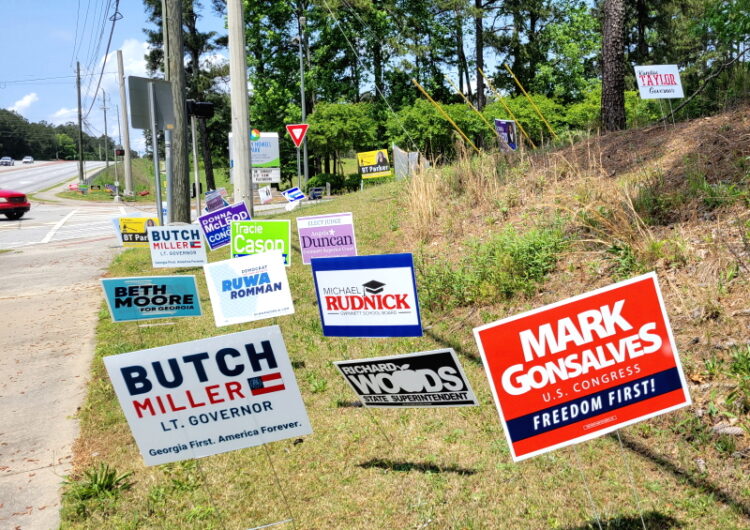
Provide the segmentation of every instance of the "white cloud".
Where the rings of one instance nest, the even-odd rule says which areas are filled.
[[[63,107],[54,113],[49,117],[49,122],[55,125],[59,125],[64,124],[70,122],[77,122],[77,108],[67,108]]]
[[[32,92],[24,96],[19,100],[14,103],[11,107],[8,107],[8,110],[21,114],[31,106],[35,102],[39,101],[37,94]]]

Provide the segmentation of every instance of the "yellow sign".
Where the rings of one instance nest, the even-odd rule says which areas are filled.
[[[391,177],[392,173],[386,148],[379,150],[361,153],[357,153],[357,158],[358,164],[362,178]]]
[[[138,217],[132,218],[119,218],[119,227],[122,239],[122,243],[124,247],[142,247],[149,248],[149,243],[147,229],[148,226],[158,226],[159,222],[157,218]]]

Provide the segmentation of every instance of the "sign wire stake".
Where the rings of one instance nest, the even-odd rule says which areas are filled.
[[[284,489],[272,460],[270,452],[266,443],[264,443],[263,447],[270,466],[275,479],[276,483],[287,509],[289,516],[288,521],[291,521],[292,527],[296,529],[296,524],[294,519],[294,515],[289,502],[285,493],[284,494]],[[257,419],[256,422],[257,425]]]
[[[574,445],[573,448],[577,466],[579,472],[581,476],[581,480],[585,490],[593,512],[599,530],[603,530],[599,514],[597,508],[590,490],[588,486],[587,479],[584,472],[582,467],[578,449],[578,445]]]
[[[634,477],[630,463],[630,459],[627,451],[625,451],[620,434],[620,430],[619,429],[615,431],[628,475],[630,484],[636,504],[643,530],[647,530],[647,528],[643,516],[643,512],[641,504],[641,500],[636,487]]]
[[[214,501],[214,498],[212,494],[208,485],[207,476],[202,466],[200,458],[195,458],[196,466],[202,478],[203,483],[202,488],[204,492],[208,498],[211,505],[217,515],[222,522],[223,528],[228,528],[227,522],[223,514],[219,509]]]

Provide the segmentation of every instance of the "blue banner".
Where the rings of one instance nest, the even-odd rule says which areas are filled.
[[[515,442],[603,414],[614,411],[620,408],[671,392],[682,388],[679,371],[675,367],[589,395],[541,410],[507,421],[508,432],[511,440]]]
[[[158,277],[137,277],[102,279],[102,284],[113,321],[117,322],[164,318],[198,316],[202,315],[200,301],[194,276],[160,276]]]

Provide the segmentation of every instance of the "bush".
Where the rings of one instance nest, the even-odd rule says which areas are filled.
[[[430,310],[445,309],[477,303],[486,303],[509,298],[517,293],[530,294],[549,272],[555,267],[559,254],[564,248],[564,233],[558,228],[538,228],[521,235],[510,227],[487,242],[476,241],[470,247],[465,257],[458,266],[443,260],[427,263],[423,257],[418,260],[418,269],[420,276],[420,297],[424,306]]]

